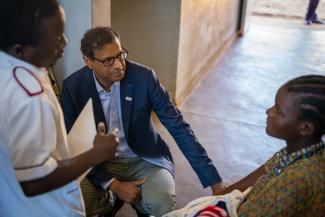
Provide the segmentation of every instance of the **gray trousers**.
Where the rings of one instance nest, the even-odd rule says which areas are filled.
[[[147,181],[141,186],[142,198],[139,202],[135,203],[134,205],[140,212],[158,217],[175,209],[176,204],[175,187],[175,183],[170,171],[143,160],[137,156],[133,158],[118,159],[105,163],[106,170],[115,178],[120,181],[133,181],[148,177]],[[103,214],[108,212],[113,213],[115,212],[111,202],[112,198],[108,191],[105,191],[100,188],[96,188],[86,177],[81,184],[81,188],[85,203],[87,216],[92,216],[98,214]]]

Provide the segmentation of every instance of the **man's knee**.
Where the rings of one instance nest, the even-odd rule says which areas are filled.
[[[175,183],[173,178],[169,171],[161,168],[148,175],[150,175],[147,182],[143,184],[142,189],[142,198],[141,205],[145,212],[149,214],[155,215],[157,217],[162,216],[162,215],[175,209],[176,202],[175,189]]]
[[[146,212],[147,213],[151,214],[157,217],[159,217],[165,214],[174,210],[176,205],[176,198],[175,196],[165,192],[161,192],[151,195],[150,197],[144,198],[142,200],[141,204],[143,208]]]

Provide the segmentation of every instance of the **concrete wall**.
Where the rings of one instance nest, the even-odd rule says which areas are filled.
[[[91,0],[59,0],[60,4],[62,5],[65,10],[66,14],[66,25],[65,32],[68,39],[68,43],[64,51],[64,57],[60,59],[57,63],[54,68],[54,73],[58,83],[60,87],[61,86],[63,79],[83,65],[83,63],[80,52],[80,40],[83,34],[87,29],[91,28],[92,24],[91,14],[92,14]]]
[[[122,44],[129,52],[129,58],[153,68],[156,72],[160,80],[169,92],[172,97],[175,95],[176,87],[176,77],[178,50],[179,31],[180,9],[180,0],[112,0],[111,3],[111,21],[112,27],[120,33]]]
[[[240,1],[234,0],[135,0],[59,0],[66,11],[67,22],[66,29],[66,34],[69,40],[64,56],[54,68],[55,74],[60,86],[62,80],[76,70],[84,65],[82,59],[80,51],[80,40],[85,31],[93,26],[110,25],[121,33],[122,44],[129,52],[129,58],[153,68],[173,99],[178,103],[182,102],[217,59],[224,51],[236,35]]]
[[[92,25],[93,27],[102,26],[110,26],[111,22],[111,1],[109,0],[92,0]]]
[[[111,0],[111,21],[112,27],[121,33],[122,44],[130,51],[130,58],[134,60],[154,68],[160,80],[166,88],[174,100],[179,103],[183,101],[193,88],[200,78],[201,79],[223,51],[229,41],[236,36],[236,32],[238,23],[239,4],[239,0],[136,0]]]
[[[181,15],[180,34],[178,58],[176,93],[176,102],[182,102],[193,88],[205,74],[227,47],[229,43],[236,35],[238,24],[239,4],[239,0],[183,0],[181,7]]]
[[[54,69],[55,76],[60,87],[61,86],[63,79],[84,65],[81,54],[80,49],[80,41],[85,31],[89,29],[93,26],[106,25],[110,25],[110,0],[59,0],[60,4],[62,5],[65,10],[66,14],[66,35],[68,39],[68,43],[65,49],[64,57],[59,60],[55,66]]]

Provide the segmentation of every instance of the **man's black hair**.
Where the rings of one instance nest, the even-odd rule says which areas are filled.
[[[118,32],[109,27],[97,27],[87,31],[83,36],[82,40],[81,41],[81,48],[80,48],[83,55],[90,58],[94,58],[94,52],[92,51],[96,50],[101,49],[104,45],[112,43],[116,38],[120,40],[119,34]]]
[[[42,32],[41,27],[41,23],[43,19],[54,15],[59,9],[59,4],[57,0],[0,0],[0,50],[6,51],[13,46],[17,44],[26,45],[30,45],[35,46],[40,41]]]

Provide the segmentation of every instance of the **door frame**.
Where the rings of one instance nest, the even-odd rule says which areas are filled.
[[[239,15],[238,30],[238,34],[241,36],[243,36],[246,31],[248,27],[248,19],[247,19],[249,15],[248,4],[248,0],[242,0],[240,1],[239,10]]]

